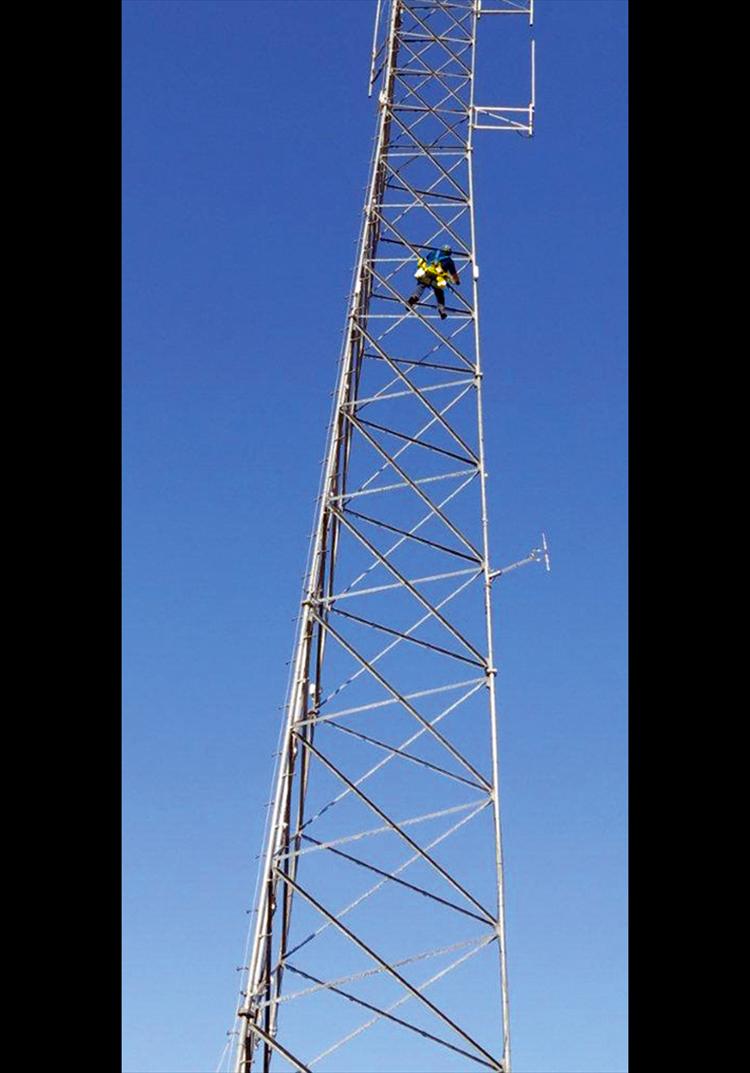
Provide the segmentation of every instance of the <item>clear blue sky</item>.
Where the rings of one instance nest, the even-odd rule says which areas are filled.
[[[333,0],[125,0],[123,11],[124,983],[123,1068],[126,1073],[207,1073],[214,1070],[233,1018],[252,891],[296,613],[374,128],[373,102],[365,95],[374,2]],[[627,470],[627,5],[625,0],[537,0],[537,125],[535,139],[477,134],[476,187],[492,547],[499,566],[520,558],[548,532],[553,573],[534,565],[508,576],[496,592],[496,632],[503,717],[503,794],[514,1073],[621,1073],[626,1070]],[[521,103],[492,98],[492,36],[501,32],[498,19],[479,24],[480,103]],[[293,279],[302,260],[305,284]]]

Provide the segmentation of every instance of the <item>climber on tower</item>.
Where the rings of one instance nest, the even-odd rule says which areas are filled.
[[[460,282],[456,267],[451,257],[452,249],[447,245],[442,247],[440,251],[432,250],[426,258],[418,257],[418,266],[415,275],[417,282],[417,287],[414,294],[407,299],[409,306],[414,306],[419,300],[425,287],[431,287],[435,294],[441,319],[446,319],[445,300],[444,291],[449,279],[457,286]]]

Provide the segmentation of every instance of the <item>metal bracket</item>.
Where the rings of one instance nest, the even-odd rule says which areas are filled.
[[[534,0],[528,0],[528,6],[524,7],[518,0],[495,0],[495,2],[504,3],[505,6],[492,9],[488,8],[482,9],[482,0],[476,0],[476,12],[478,20],[483,15],[497,15],[508,14],[512,15],[529,14],[529,24],[533,26],[534,8]]]
[[[535,106],[535,39],[530,41],[530,103],[526,106],[501,106],[497,105],[485,106],[473,105],[471,117],[472,129],[477,130],[502,131],[511,131],[532,137],[533,133]],[[481,0],[478,0],[477,16],[497,14],[516,14],[529,13],[531,26],[533,23],[533,0],[529,9],[513,7],[496,10],[481,11]]]
[[[526,557],[505,567],[489,572],[489,579],[490,581],[519,567],[534,562],[544,562],[547,572],[551,571],[548,543],[544,532],[542,532],[542,542],[541,547],[533,548]]]

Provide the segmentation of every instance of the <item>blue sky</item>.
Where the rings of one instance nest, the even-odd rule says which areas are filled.
[[[201,1073],[215,1069],[234,1011],[262,828],[299,595],[374,128],[373,102],[365,94],[374,4],[361,0],[126,1],[123,6],[123,656],[124,976],[123,1069],[128,1073]],[[475,164],[491,540],[498,566],[520,558],[548,532],[553,573],[531,566],[508,576],[495,595],[495,633],[503,723],[503,795],[513,1053],[515,1073],[619,1073],[626,1070],[627,336],[627,5],[624,0],[537,0],[537,122],[534,140],[478,133]],[[514,103],[493,94],[492,52],[503,18],[479,24],[479,103]]]

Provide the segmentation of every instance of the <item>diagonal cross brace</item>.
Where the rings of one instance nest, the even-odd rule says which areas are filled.
[[[386,559],[370,541],[350,522],[348,516],[343,512],[331,507],[331,512],[351,534],[377,558],[381,563],[426,610],[456,639],[470,652],[480,666],[487,668],[487,658],[459,632],[409,581],[390,561]]]
[[[485,922],[492,927],[497,927],[497,921],[488,910],[422,848],[374,802],[310,742],[297,732],[292,732],[303,747],[312,752],[323,765],[342,782],[404,841],[416,852],[456,890],[474,905],[484,916]]]
[[[490,1068],[502,1072],[502,1064],[480,1045],[433,1003],[416,989],[387,962],[366,944],[353,932],[338,920],[295,881],[282,872],[275,869],[274,874],[293,889],[296,893],[311,905],[335,927],[368,956],[383,968],[385,972],[403,986],[407,991],[481,1054],[490,1061]]]
[[[346,418],[409,486],[415,493],[446,526],[469,550],[478,564],[483,564],[484,560],[481,553],[461,531],[453,524],[436,504],[416,485],[414,481],[375,438],[369,434],[358,419],[347,413]]]
[[[366,670],[421,724],[423,728],[435,737],[459,763],[472,773],[482,784],[488,793],[494,792],[492,786],[483,775],[473,767],[451,743],[430,723],[367,661],[326,621],[313,611],[311,616]]]

